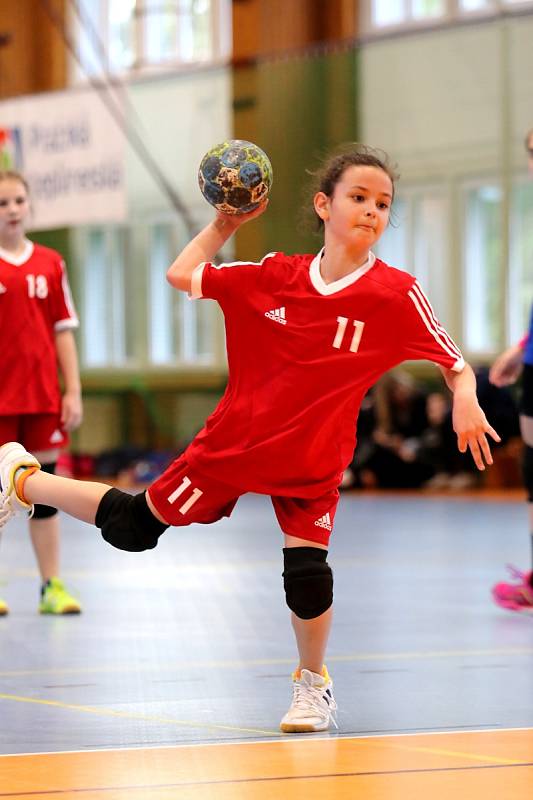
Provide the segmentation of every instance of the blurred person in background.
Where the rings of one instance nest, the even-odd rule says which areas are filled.
[[[527,494],[529,527],[531,543],[532,568],[526,573],[508,565],[514,582],[501,582],[495,585],[492,590],[493,598],[498,605],[509,610],[533,612],[533,305],[532,305],[528,331],[521,341],[505,350],[495,361],[489,373],[490,382],[499,387],[511,385],[522,375],[522,386],[520,412],[520,428],[523,441],[523,479]],[[525,141],[528,160],[528,173],[533,179],[533,129],[529,129]]]
[[[15,439],[20,440],[37,455],[44,471],[54,474],[61,449],[68,443],[68,432],[79,426],[82,418],[82,405],[77,353],[73,330],[79,324],[72,301],[64,263],[60,253],[32,242],[24,234],[30,211],[28,186],[24,177],[16,171],[4,170],[0,172],[0,339],[2,343],[2,379],[0,387],[0,445]],[[68,593],[59,577],[60,534],[57,508],[37,503],[28,526],[41,577],[39,612],[49,614],[72,614],[82,611],[79,602]],[[0,599],[0,616],[8,613],[7,603]],[[63,382],[64,394],[60,391],[58,368]]]

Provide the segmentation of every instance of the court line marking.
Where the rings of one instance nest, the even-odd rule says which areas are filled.
[[[54,796],[68,794],[80,794],[94,792],[140,791],[192,787],[202,788],[207,786],[267,783],[290,781],[312,780],[386,776],[410,774],[424,774],[450,772],[475,771],[494,769],[526,768],[533,767],[533,762],[519,762],[512,765],[500,764],[453,767],[421,768],[376,771],[361,771],[349,773],[337,773],[289,775],[210,780],[185,781],[168,784],[147,784],[104,786],[94,786],[85,788],[41,790],[18,792],[0,793],[0,798],[29,797],[40,795]]]
[[[276,731],[215,724],[176,719],[154,715],[144,714],[66,703],[59,701],[41,699],[0,693],[0,700],[5,700],[28,704],[34,704],[87,713],[99,716],[142,720],[181,727],[188,727],[219,731],[223,730],[241,733],[252,733],[280,737],[282,732]]]
[[[197,660],[137,665],[130,662],[126,665],[98,665],[80,668],[65,668],[37,670],[0,670],[0,678],[57,675],[78,675],[133,672],[144,673],[151,671],[160,673],[164,671],[189,669],[230,668],[240,667],[244,669],[260,666],[294,666],[295,658],[234,660]],[[413,651],[390,653],[360,653],[327,657],[328,663],[346,663],[376,661],[395,661],[479,657],[526,656],[533,655],[533,647],[505,648],[462,650]]]
[[[413,731],[390,734],[391,733],[362,734],[357,736],[337,734],[330,735],[302,734],[279,734],[279,738],[259,739],[248,739],[241,741],[228,741],[177,743],[172,745],[147,745],[106,748],[91,748],[79,750],[55,751],[42,751],[10,754],[0,753],[0,758],[11,758],[41,756],[72,755],[88,753],[110,753],[133,752],[145,750],[172,750],[188,748],[226,747],[233,746],[240,747],[244,745],[276,745],[282,743],[348,741],[354,741],[399,738],[426,737],[458,735],[528,732],[533,733],[533,727],[525,726],[502,728],[477,728],[456,730],[456,729],[422,732]]]
[[[488,765],[505,765],[512,766],[521,763],[515,759],[510,759],[502,757],[497,757],[479,754],[428,747],[412,746],[401,744],[396,744],[391,741],[386,744],[374,743],[368,746],[377,747],[383,749],[392,749],[406,752],[419,753],[457,758],[462,758],[468,760],[487,762]]]

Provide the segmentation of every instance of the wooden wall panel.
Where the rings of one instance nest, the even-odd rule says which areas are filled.
[[[330,42],[354,38],[357,34],[357,4],[352,0],[284,0],[234,0],[233,7],[234,58],[237,63],[259,56],[270,55],[300,49],[321,42]]]
[[[39,0],[0,0],[0,41],[4,42],[0,48],[0,98],[4,98],[62,88],[66,85],[66,52],[62,38]],[[65,12],[65,0],[47,0],[53,12],[63,19]]]

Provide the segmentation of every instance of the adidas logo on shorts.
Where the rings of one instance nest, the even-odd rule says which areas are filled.
[[[332,530],[331,518],[329,513],[326,514],[314,522],[314,525],[320,527],[324,528],[330,531]]]
[[[285,313],[285,307],[282,307],[265,312],[266,317],[275,321],[281,324],[286,325],[287,323]]]

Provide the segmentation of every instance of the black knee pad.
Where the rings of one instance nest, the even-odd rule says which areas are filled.
[[[44,519],[54,517],[58,512],[57,508],[42,504],[35,504],[32,519]],[[45,464],[41,464],[41,470],[50,474],[55,474],[56,468],[56,462]]]
[[[327,563],[327,551],[313,547],[283,548],[284,558],[284,570],[283,574],[287,605],[296,616],[302,619],[312,619],[319,616],[329,609],[333,601],[333,575],[331,569]]]
[[[523,458],[522,463],[524,484],[528,495],[528,501],[533,503],[533,448],[527,444],[524,444]]]
[[[158,542],[159,537],[169,526],[161,522],[156,518],[148,507],[144,492],[133,496],[120,490],[112,488],[103,496],[98,508],[95,521],[96,526],[101,529],[102,536],[109,543],[119,549],[134,552],[138,552],[155,548]]]

